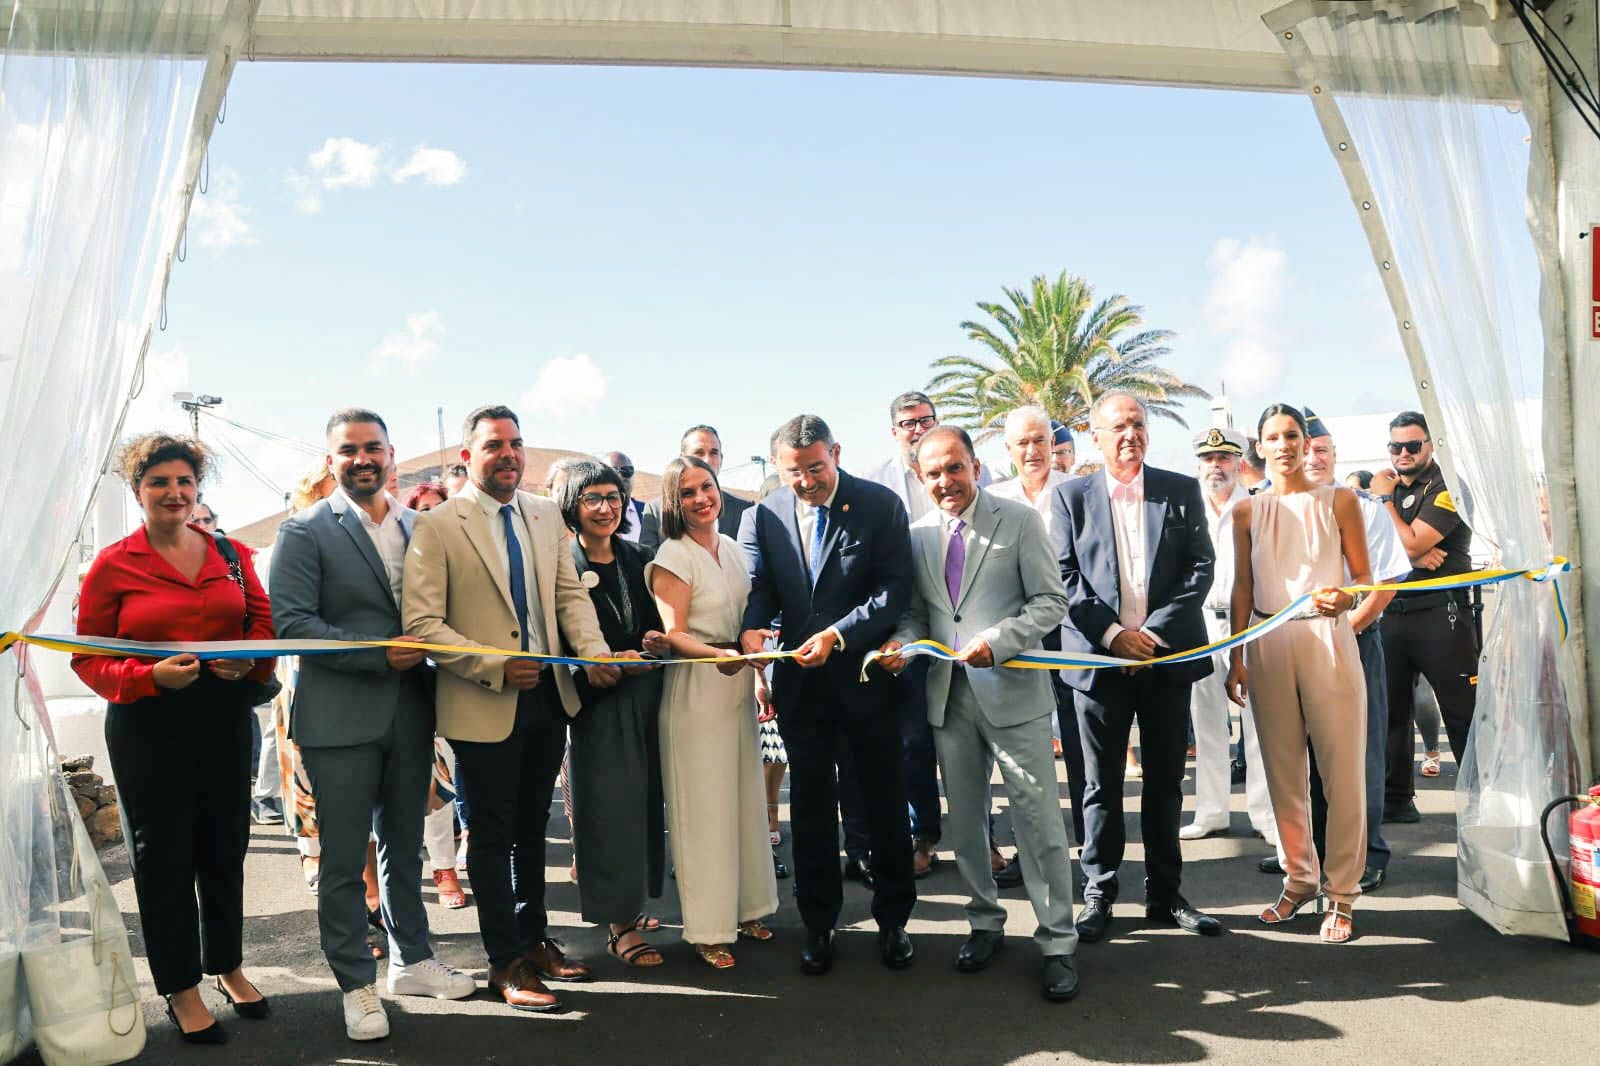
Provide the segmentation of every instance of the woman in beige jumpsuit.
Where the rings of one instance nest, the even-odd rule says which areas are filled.
[[[1320,931],[1323,943],[1344,943],[1353,933],[1352,909],[1365,862],[1365,684],[1354,634],[1345,616],[1358,599],[1339,590],[1347,567],[1355,586],[1371,582],[1363,522],[1357,498],[1347,488],[1312,485],[1303,469],[1308,430],[1302,412],[1287,405],[1272,405],[1262,415],[1257,431],[1272,483],[1271,490],[1237,503],[1234,515],[1236,569],[1231,620],[1236,633],[1282,609],[1302,594],[1313,594],[1304,614],[1252,643],[1232,649],[1228,692],[1243,707],[1247,688],[1285,860],[1284,886],[1276,902],[1258,916],[1266,925],[1286,922],[1323,891],[1331,904]],[[1308,742],[1315,750],[1328,805],[1325,859],[1319,871],[1310,818]]]

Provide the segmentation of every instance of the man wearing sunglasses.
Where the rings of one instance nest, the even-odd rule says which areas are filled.
[[[643,526],[644,503],[634,498],[632,490],[635,468],[632,460],[626,455],[618,451],[607,453],[604,461],[615,470],[622,480],[622,490],[627,499],[622,521],[617,531],[618,536],[633,543],[639,543]]]
[[[1382,629],[1389,711],[1383,822],[1412,823],[1421,819],[1415,804],[1414,762],[1413,685],[1418,672],[1426,676],[1437,695],[1452,751],[1458,765],[1464,756],[1476,700],[1478,641],[1466,590],[1400,591],[1388,607]],[[1406,580],[1463,574],[1473,569],[1470,557],[1472,531],[1459,514],[1434,455],[1434,447],[1423,414],[1407,410],[1391,421],[1389,449],[1394,469],[1374,473],[1370,491],[1384,507],[1414,568]]]

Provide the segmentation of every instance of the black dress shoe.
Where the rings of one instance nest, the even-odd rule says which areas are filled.
[[[227,1043],[227,1034],[218,1021],[214,1020],[211,1025],[203,1029],[191,1032],[183,1030],[168,997],[166,1004],[166,1014],[185,1042],[195,1044],[217,1045]]]
[[[1361,889],[1364,893],[1376,891],[1382,887],[1386,881],[1387,875],[1386,868],[1380,868],[1366,867],[1359,883]]]
[[[1068,956],[1046,956],[1043,961],[1042,982],[1042,992],[1045,999],[1056,1002],[1064,1002],[1073,998],[1078,990],[1078,978],[1072,957]]]
[[[1413,800],[1409,799],[1402,804],[1391,807],[1386,806],[1382,816],[1382,823],[1412,824],[1420,822],[1421,816]]]
[[[878,938],[883,964],[890,969],[905,969],[912,964],[914,956],[912,943],[904,927],[896,927],[892,929],[880,931]]]
[[[265,996],[257,1000],[251,1001],[235,1001],[218,977],[214,985],[218,991],[240,1017],[255,1020],[266,1019],[270,1013],[269,1003]]]
[[[1219,935],[1222,930],[1221,923],[1216,919],[1197,910],[1181,897],[1176,897],[1169,905],[1147,906],[1146,915],[1148,920],[1166,924],[1172,924],[1188,932],[1210,936]]]
[[[1275,855],[1268,855],[1258,861],[1257,866],[1258,871],[1265,874],[1270,874],[1282,876],[1285,872]]]
[[[869,859],[864,858],[847,859],[844,865],[843,874],[845,879],[859,882],[869,889],[875,889],[875,879]]]
[[[1023,875],[1018,856],[1013,855],[1001,870],[993,875],[996,885],[1002,889],[1015,887],[1023,884]]]
[[[773,854],[774,873],[777,880],[786,879],[791,876],[790,872],[786,865],[780,860],[775,850]]]
[[[1232,784],[1241,784],[1245,782],[1247,773],[1247,765],[1236,759],[1231,761],[1230,768],[1230,780]]]
[[[803,973],[813,976],[824,975],[831,970],[833,959],[833,946],[834,932],[830,929],[820,934],[808,934],[802,954],[801,964]]]
[[[1080,940],[1091,943],[1101,940],[1105,934],[1111,918],[1111,902],[1099,897],[1087,900],[1075,924]]]
[[[986,930],[973,930],[958,952],[955,965],[958,971],[964,973],[977,973],[986,968],[1003,945],[1004,935],[1002,931]]]

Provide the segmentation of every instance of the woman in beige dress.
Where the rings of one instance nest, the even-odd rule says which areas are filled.
[[[1345,616],[1359,598],[1339,590],[1347,567],[1352,585],[1369,584],[1370,572],[1363,521],[1357,498],[1348,488],[1313,485],[1303,469],[1309,434],[1303,413],[1289,405],[1272,405],[1257,424],[1260,448],[1271,474],[1271,490],[1238,502],[1234,508],[1235,580],[1232,598],[1232,629],[1236,633],[1281,610],[1302,594],[1312,594],[1306,612],[1246,646],[1232,648],[1228,696],[1243,708],[1248,691],[1285,863],[1285,879],[1278,900],[1258,916],[1265,925],[1286,922],[1324,891],[1331,905],[1320,929],[1323,943],[1345,943],[1353,934],[1352,902],[1359,896],[1366,851],[1365,800],[1365,684],[1355,636]],[[1319,869],[1310,816],[1308,742],[1315,752],[1328,807],[1324,858]]]
[[[660,715],[660,745],[667,818],[683,918],[684,936],[706,963],[720,970],[735,965],[730,947],[737,937],[768,941],[774,934],[759,920],[777,911],[776,885],[766,825],[760,749],[750,695],[761,674],[737,663],[667,666]],[[744,553],[735,541],[717,532],[721,495],[712,467],[695,457],[681,457],[668,465],[663,478],[662,543],[645,572],[674,656],[696,658],[738,653],[737,641],[750,586]]]

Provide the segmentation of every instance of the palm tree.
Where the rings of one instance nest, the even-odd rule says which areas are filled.
[[[988,351],[973,355],[951,355],[936,361],[928,389],[947,419],[972,431],[979,442],[1000,434],[1008,411],[1032,402],[1044,407],[1053,418],[1079,431],[1088,429],[1091,406],[1104,391],[1122,388],[1143,400],[1151,416],[1187,424],[1175,408],[1182,398],[1209,398],[1210,394],[1158,365],[1170,352],[1171,330],[1143,330],[1143,310],[1119,293],[1095,304],[1092,287],[1085,279],[1062,272],[1054,283],[1042,275],[1033,278],[1031,291],[1003,288],[1011,306],[981,301],[976,305],[999,325],[999,332],[975,320],[960,323],[969,338]]]

